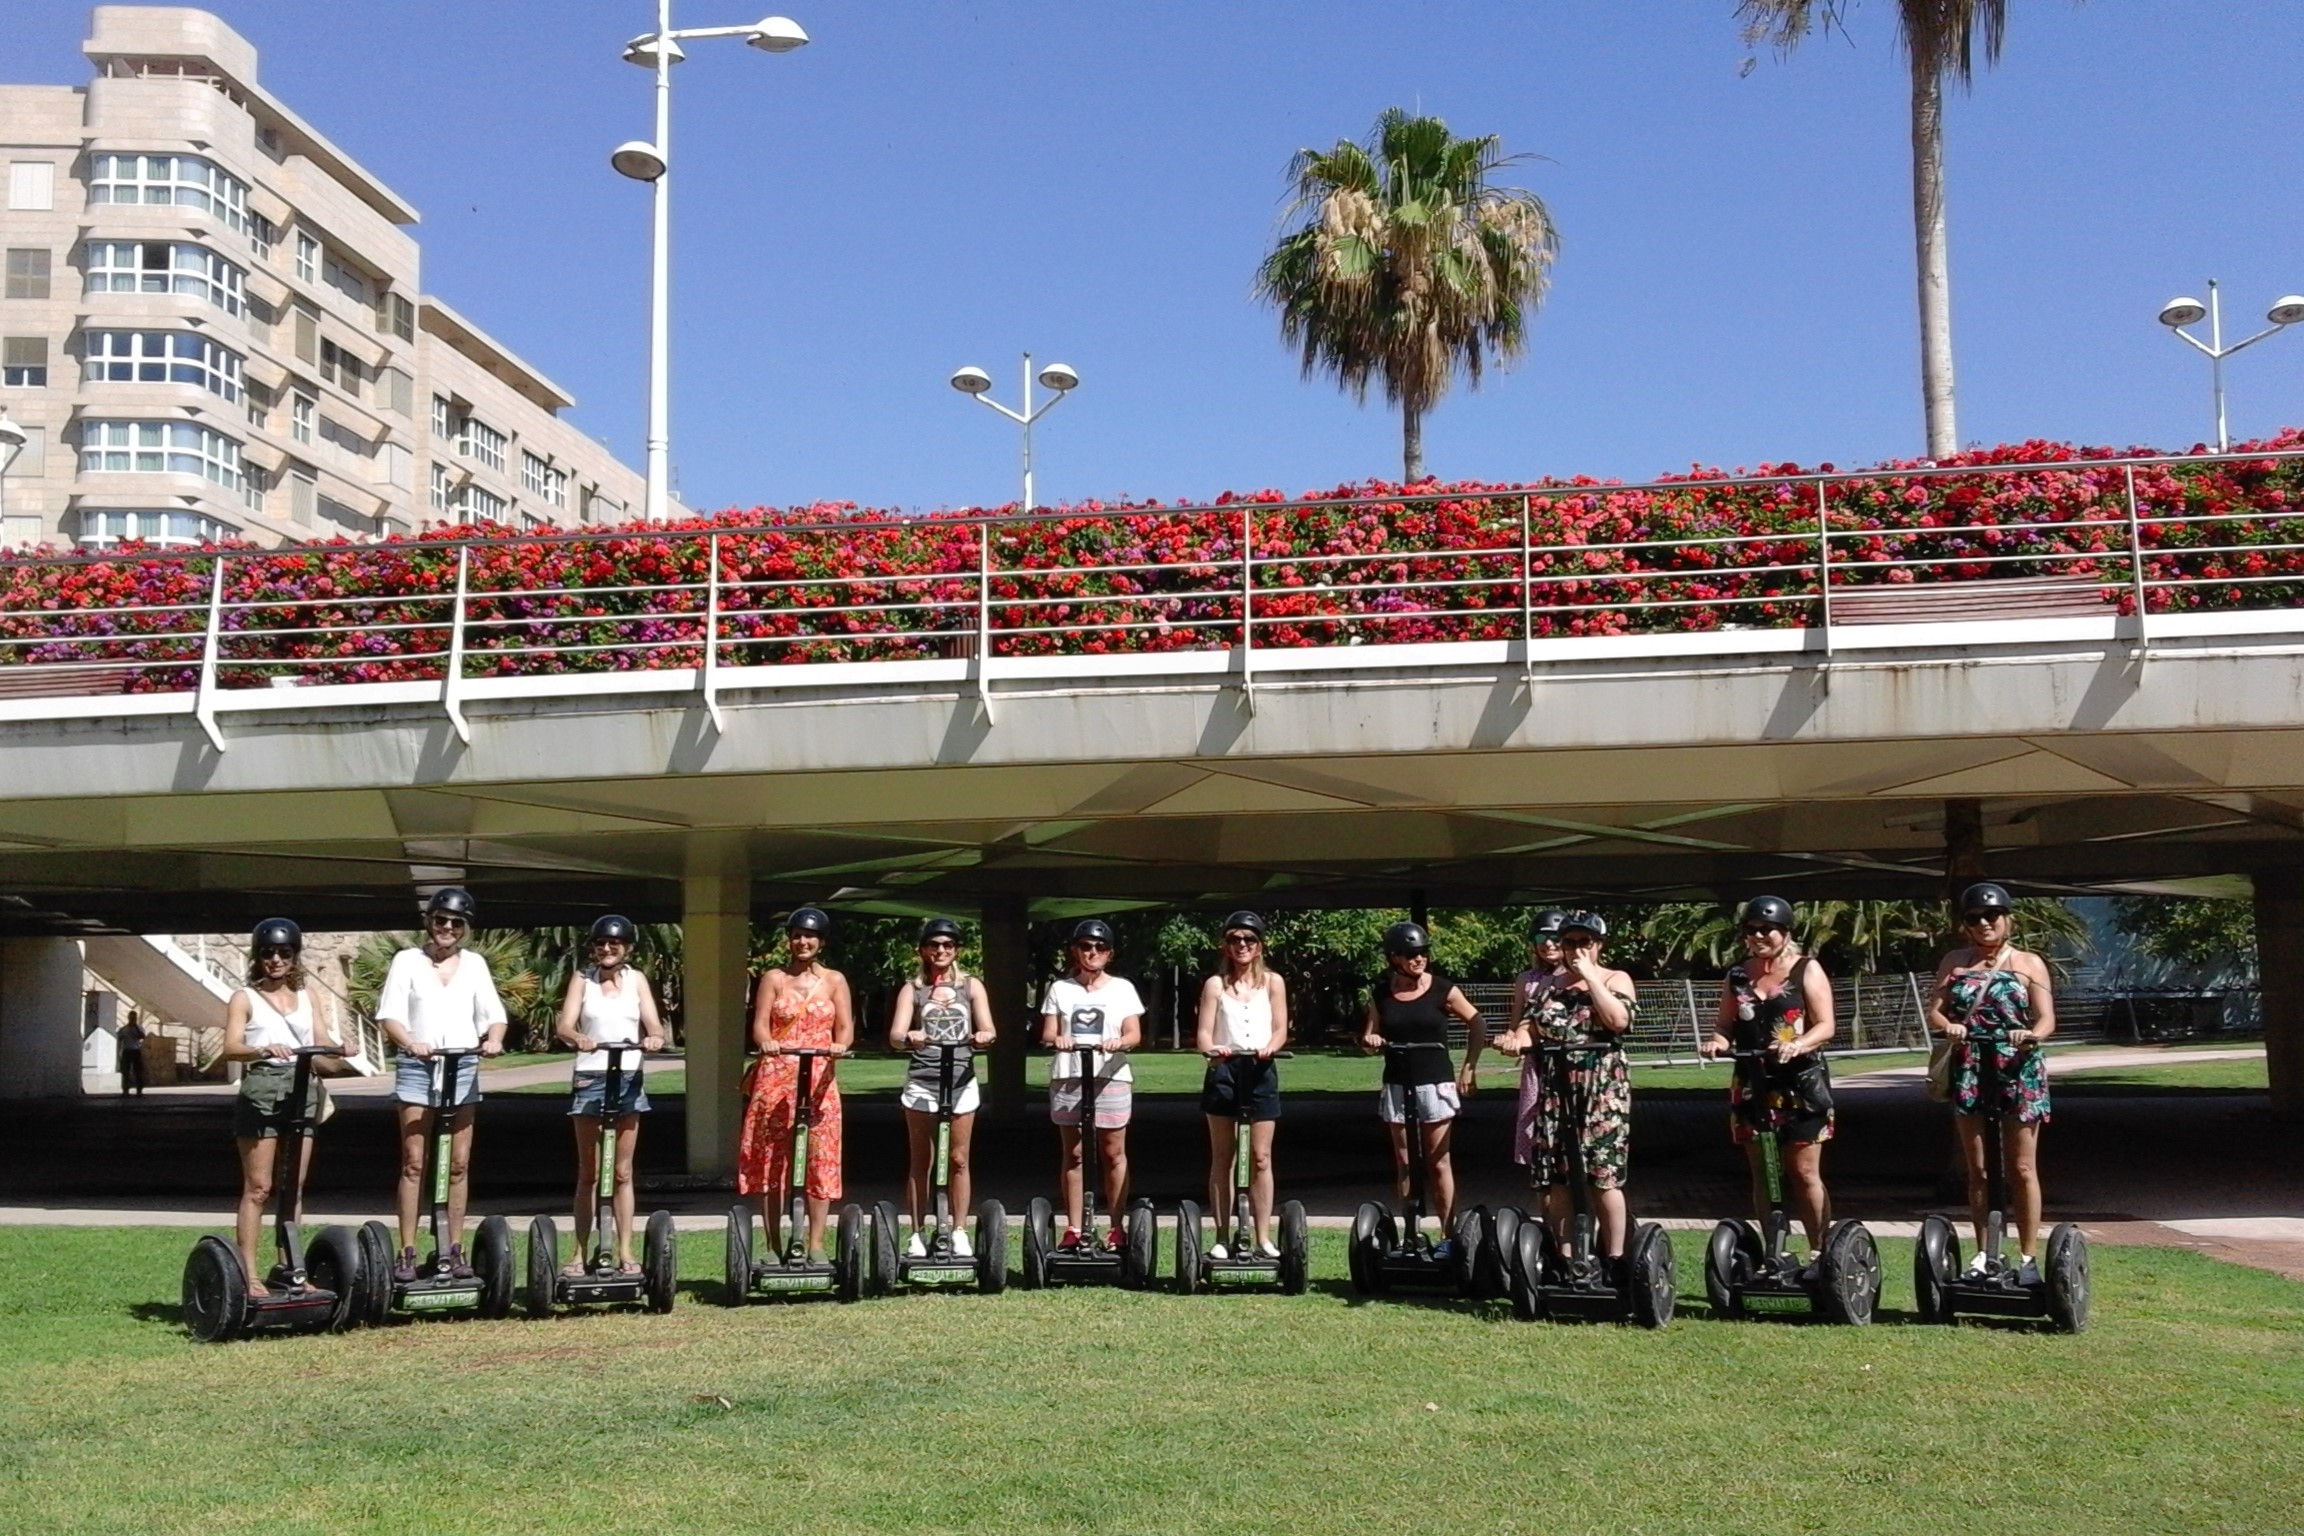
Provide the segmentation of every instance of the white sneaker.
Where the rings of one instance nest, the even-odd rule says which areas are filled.
[[[927,1251],[923,1235],[917,1230],[912,1234],[905,1252],[907,1258],[916,1259],[925,1258]]]
[[[971,1238],[964,1229],[955,1228],[952,1237],[952,1253],[957,1258],[967,1259],[974,1256]]]
[[[1228,1251],[1225,1245],[1219,1242],[1211,1245],[1206,1251],[1206,1257],[1215,1260],[1226,1260],[1229,1256]]]
[[[1987,1272],[1987,1259],[1985,1253],[1980,1250],[1973,1255],[1966,1268],[1966,1273],[1972,1276],[1981,1276]]]
[[[1259,1258],[1266,1260],[1277,1260],[1280,1256],[1280,1251],[1274,1243],[1267,1241],[1258,1244],[1256,1251]]]

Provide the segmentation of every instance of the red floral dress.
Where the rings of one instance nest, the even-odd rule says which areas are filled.
[[[798,1093],[800,1059],[786,1055],[761,1056],[749,1073],[747,1101],[739,1142],[738,1191],[745,1196],[784,1192],[791,1183],[791,1136]],[[806,1195],[815,1199],[838,1200],[843,1195],[841,1101],[831,1058],[815,1058],[810,1061],[815,1124],[811,1127]],[[837,1019],[828,986],[804,997],[787,988],[770,1005],[771,1036],[784,1048],[831,1048]]]

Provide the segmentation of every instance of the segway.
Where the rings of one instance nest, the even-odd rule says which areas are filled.
[[[2076,1334],[2087,1326],[2090,1300],[2089,1255],[2085,1236],[2072,1222],[2059,1223],[2049,1232],[2039,1281],[2028,1286],[2005,1254],[2006,1204],[2000,1106],[2001,1075],[1997,1049],[1974,1050],[1980,1038],[1972,1024],[1965,1047],[1977,1061],[1979,1103],[1984,1107],[1987,1181],[1987,1211],[1982,1273],[1971,1273],[1963,1269],[1958,1232],[1952,1221],[1937,1213],[1923,1219],[1915,1249],[1914,1276],[1918,1315],[1923,1323],[1955,1323],[1960,1314],[2048,1320],[2056,1331]]]
[[[1001,1202],[988,1198],[977,1205],[973,1258],[953,1251],[957,1220],[950,1201],[950,1142],[959,1089],[955,1083],[955,1055],[970,1033],[966,1009],[937,1006],[921,1012],[922,1031],[940,1051],[935,1152],[932,1164],[934,1228],[925,1235],[923,1258],[903,1254],[898,1247],[898,1214],[893,1202],[881,1201],[874,1207],[871,1288],[882,1295],[899,1286],[937,1288],[973,1284],[986,1295],[1006,1289],[1007,1217]]]
[[[394,1278],[394,1228],[381,1221],[366,1222],[360,1234],[362,1273],[378,1279],[365,1288],[364,1324],[381,1325],[395,1312],[411,1315],[470,1312],[491,1320],[508,1316],[513,1305],[514,1265],[510,1227],[502,1216],[485,1216],[478,1225],[470,1261],[471,1275],[459,1278],[453,1271],[451,1252],[459,1235],[446,1229],[453,1133],[451,1096],[463,1061],[479,1057],[478,1050],[441,1050],[427,1058],[435,1126],[426,1146],[427,1157],[422,1179],[433,1250],[409,1282]]]
[[[308,1250],[299,1231],[303,1150],[316,1128],[307,1106],[315,1058],[342,1055],[344,1046],[295,1047],[289,1115],[275,1150],[277,1261],[266,1278],[268,1295],[252,1296],[238,1247],[216,1235],[201,1236],[188,1258],[182,1278],[182,1315],[190,1335],[203,1342],[227,1342],[257,1331],[340,1331],[356,1319],[367,1274],[357,1238],[348,1228],[327,1225],[315,1233]]]
[[[1805,1311],[1835,1323],[1867,1326],[1872,1320],[1882,1281],[1878,1248],[1868,1229],[1858,1220],[1832,1222],[1812,1266],[1805,1269],[1787,1250],[1790,1219],[1784,1203],[1778,1134],[1773,1125],[1753,1127],[1760,1142],[1769,1207],[1765,1220],[1757,1226],[1743,1219],[1722,1220],[1708,1241],[1705,1265],[1706,1292],[1715,1317],[1736,1318],[1755,1312]],[[1767,1104],[1769,1051],[1735,1051],[1735,1070],[1744,1075],[1745,1103]]]
[[[1078,1054],[1082,1075],[1080,1121],[1083,1193],[1081,1239],[1073,1249],[1058,1246],[1053,1203],[1043,1196],[1029,1202],[1024,1230],[1022,1284],[1027,1290],[1074,1284],[1115,1284],[1134,1289],[1148,1288],[1154,1280],[1158,1223],[1150,1201],[1138,1198],[1128,1212],[1123,1245],[1115,1247],[1097,1238],[1097,1201],[1101,1180],[1100,1151],[1094,1113],[1098,1090],[1097,1057],[1112,1054],[1101,1049],[1101,1037],[1067,1037],[1063,1047]]]
[[[1368,1298],[1396,1290],[1452,1291],[1468,1296],[1474,1293],[1474,1253],[1460,1242],[1452,1257],[1441,1257],[1433,1238],[1420,1229],[1426,1206],[1425,1175],[1419,1096],[1412,1085],[1401,1085],[1410,1189],[1398,1216],[1379,1202],[1362,1202],[1355,1215],[1347,1247],[1348,1274],[1355,1294]],[[1412,1051],[1447,1049],[1441,1041],[1384,1043],[1386,1057],[1404,1061]]]
[[[831,1295],[844,1302],[856,1301],[864,1292],[863,1213],[856,1204],[844,1204],[837,1214],[833,1255],[829,1263],[806,1258],[806,1186],[816,1112],[812,1090],[814,1060],[835,1058],[842,1053],[826,1048],[796,1048],[779,1053],[798,1060],[796,1097],[791,1135],[791,1170],[783,1252],[766,1258],[755,1258],[753,1236],[754,1205],[740,1201],[727,1215],[722,1304],[740,1306],[757,1294],[774,1297]]]
[[[622,1273],[614,1239],[614,1206],[618,1116],[606,1109],[632,1100],[634,1094],[619,1087],[637,1088],[642,1072],[640,1047],[633,1043],[609,1043],[602,1047],[608,1059],[597,1151],[596,1208],[593,1249],[580,1277],[561,1274],[557,1228],[551,1215],[538,1215],[530,1224],[527,1236],[526,1309],[531,1317],[549,1317],[557,1307],[607,1303],[643,1303],[654,1313],[671,1311],[676,1295],[676,1237],[670,1211],[651,1212],[645,1227],[640,1274]],[[635,1057],[627,1081],[619,1081],[625,1056]]]
[[[1268,1258],[1257,1250],[1250,1189],[1252,1178],[1252,1135],[1246,1094],[1235,1091],[1235,1154],[1232,1180],[1234,1195],[1230,1228],[1217,1221],[1217,1233],[1228,1249],[1226,1257],[1215,1258],[1202,1247],[1201,1223],[1203,1214],[1195,1200],[1179,1201],[1174,1280],[1178,1291],[1187,1295],[1223,1288],[1277,1284],[1286,1295],[1302,1295],[1308,1286],[1308,1221],[1301,1202],[1290,1199],[1278,1208],[1278,1255]],[[1255,1061],[1253,1054],[1222,1051],[1218,1062]],[[1292,1052],[1281,1052],[1271,1059],[1290,1059]]]
[[[1589,1108],[1584,1090],[1576,1087],[1567,1066],[1570,1055],[1594,1055],[1622,1048],[1614,1043],[1588,1044],[1542,1040],[1532,1047],[1542,1052],[1541,1063],[1568,1108],[1570,1174],[1573,1204],[1567,1254],[1557,1252],[1546,1220],[1530,1218],[1517,1233],[1518,1262],[1509,1287],[1515,1313],[1524,1320],[1556,1318],[1636,1322],[1646,1328],[1660,1328],[1670,1321],[1675,1305],[1676,1270],[1670,1242],[1660,1224],[1629,1221],[1624,1260],[1614,1261],[1596,1252],[1597,1216],[1593,1209],[1581,1139]]]

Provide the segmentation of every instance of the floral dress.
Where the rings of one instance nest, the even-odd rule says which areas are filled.
[[[1531,1146],[1531,1184],[1540,1188],[1568,1182],[1571,1175],[1569,1136],[1579,1133],[1588,1183],[1606,1191],[1624,1187],[1628,1166],[1631,1093],[1626,1059],[1618,1036],[1600,1025],[1593,1015],[1590,992],[1581,986],[1549,992],[1529,1017],[1535,1041],[1606,1045],[1608,1050],[1569,1053],[1563,1060],[1544,1060]],[[1571,1125],[1572,1096],[1583,1097],[1585,1114],[1580,1128]],[[1636,998],[1613,993],[1629,1012],[1636,1008]]]
[[[1737,1063],[1729,1083],[1731,1139],[1736,1145],[1749,1145],[1761,1131],[1772,1131],[1786,1144],[1818,1144],[1833,1138],[1835,1119],[1828,1066],[1822,1056],[1811,1053],[1787,1062]],[[1760,995],[1746,965],[1739,964],[1728,971],[1725,983],[1738,1011],[1731,1038],[1737,1050],[1757,1050],[1796,1039],[1806,1027],[1803,986],[1809,959],[1801,957],[1778,992]]]
[[[791,1180],[791,1136],[798,1093],[800,1059],[787,1055],[763,1055],[749,1072],[747,1100],[739,1142],[738,1191],[747,1196],[788,1190]],[[831,1058],[813,1058],[810,1063],[815,1122],[810,1131],[806,1194],[813,1199],[836,1200],[843,1196],[841,1101]],[[784,1048],[832,1048],[837,1015],[827,986],[805,996],[787,988],[770,1004],[771,1036]]]
[[[1530,1164],[1539,1111],[1542,1083],[1541,1054],[1531,1051],[1522,1053],[1512,1141],[1512,1161],[1523,1166]],[[1522,1018],[1533,1029],[1545,999],[1567,979],[1567,972],[1530,969],[1520,974],[1516,981],[1522,996]]]
[[[2010,1031],[2029,1028],[2032,1012],[2026,979],[2014,970],[1982,969],[1954,973],[1949,983],[1947,1015],[1957,1022],[1965,1022],[1969,1037],[1955,1049],[1952,1102],[1956,1113],[1971,1115],[1986,1111],[1980,1069],[1981,1053],[1988,1050],[1997,1073],[1997,1110],[2024,1125],[2048,1122],[2051,1106],[2043,1054],[2037,1047],[2015,1048],[2008,1043]]]

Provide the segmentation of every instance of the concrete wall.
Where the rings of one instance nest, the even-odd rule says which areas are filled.
[[[79,1094],[82,1082],[83,957],[78,941],[58,938],[12,938],[0,940],[0,1098],[23,1098]]]

